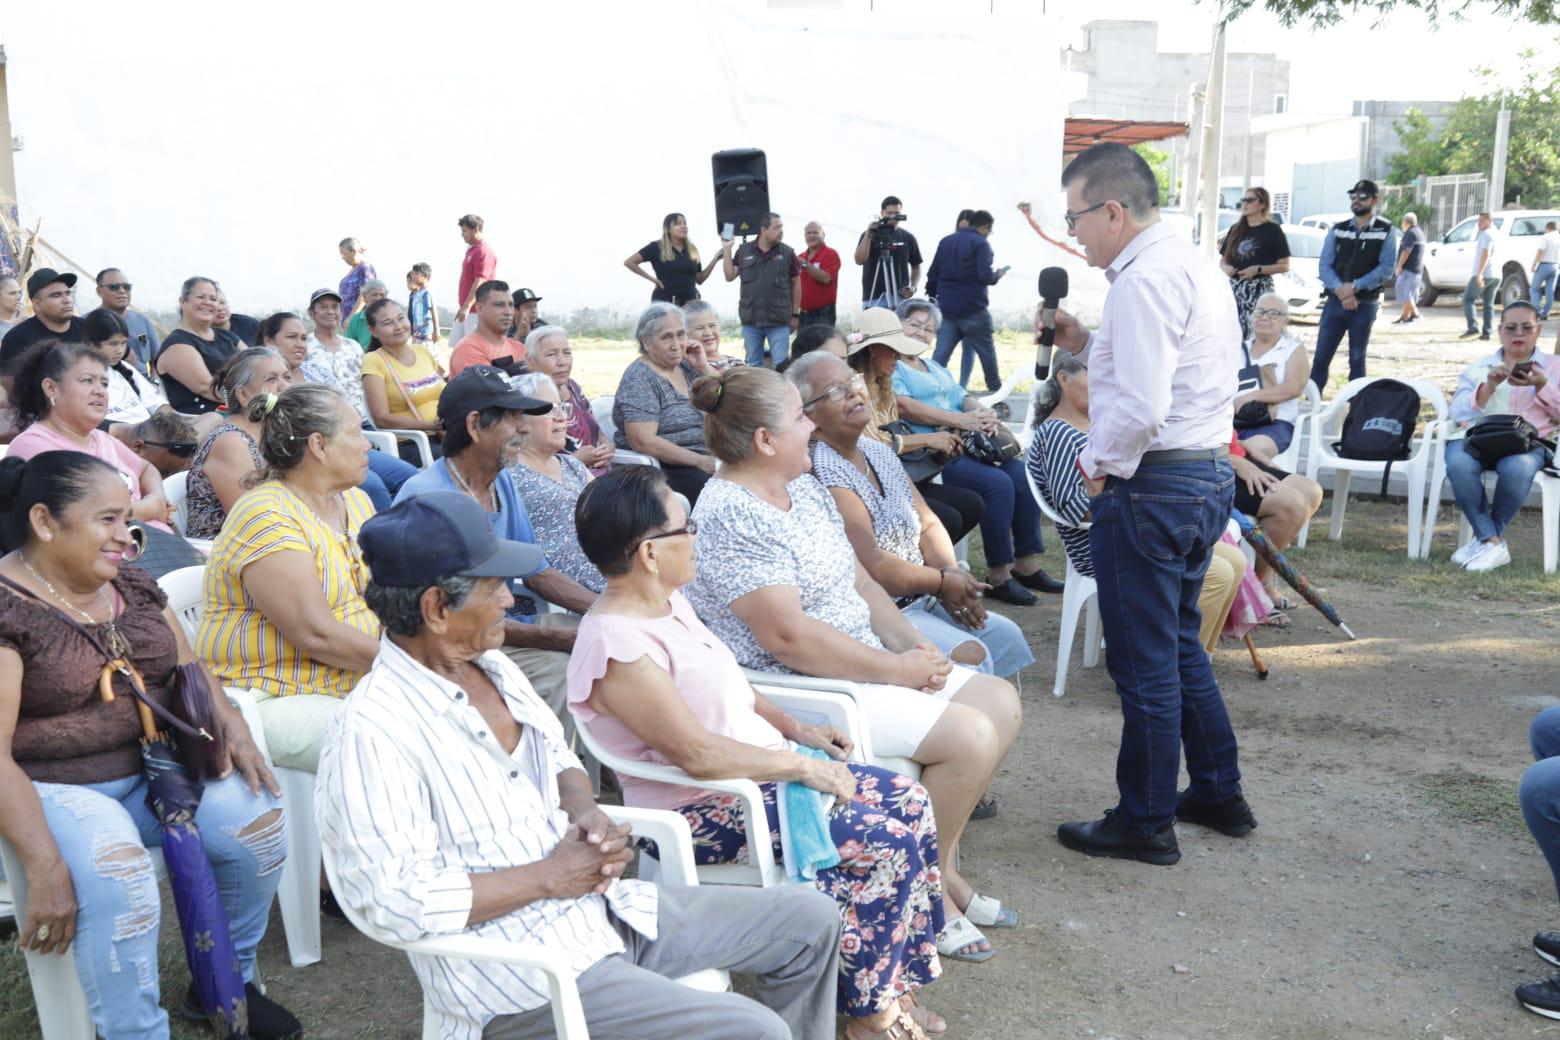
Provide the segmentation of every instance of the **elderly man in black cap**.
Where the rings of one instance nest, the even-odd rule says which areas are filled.
[[[81,318],[75,316],[74,288],[78,277],[71,272],[60,273],[51,268],[39,268],[27,278],[26,289],[34,310],[34,316],[14,325],[0,341],[0,373],[33,344],[50,338],[64,338],[83,342],[84,325]]]
[[[1310,378],[1325,395],[1331,361],[1345,334],[1349,341],[1349,380],[1366,376],[1366,351],[1384,285],[1394,277],[1396,258],[1396,231],[1391,222],[1376,214],[1380,191],[1372,180],[1359,180],[1349,191],[1352,217],[1328,228],[1319,260],[1319,275],[1327,294],[1318,325],[1316,346]]]
[[[331,725],[319,763],[316,808],[321,840],[335,866],[337,897],[377,936],[394,942],[460,935],[539,945],[575,976],[587,1026],[596,1035],[723,1040],[825,1040],[832,1039],[840,921],[836,903],[809,884],[774,887],[663,887],[622,876],[634,852],[628,824],[614,825],[593,800],[589,781],[554,718],[500,649],[510,625],[510,579],[544,564],[537,547],[495,537],[485,508],[459,492],[434,491],[397,504],[365,523],[359,538],[371,577],[363,595],[384,629],[379,655]],[[467,1040],[537,1040],[554,1035],[548,984],[535,970],[501,963],[413,954],[410,959],[444,1036]],[[681,987],[674,979],[709,967],[754,974],[756,999]]]
[[[430,492],[455,490],[479,504],[493,529],[502,537],[532,545],[538,541],[522,499],[506,469],[516,461],[522,437],[521,415],[545,415],[554,405],[528,397],[514,389],[506,375],[490,365],[471,365],[449,381],[439,400],[438,413],[445,429],[443,457],[405,482],[396,496],[396,503]],[[531,592],[515,587],[516,597],[508,610],[503,643],[506,655],[524,672],[539,695],[572,727],[566,708],[566,669],[579,618],[560,614],[539,614],[535,596],[581,615],[593,604],[597,595],[539,558],[536,567],[514,574]]]

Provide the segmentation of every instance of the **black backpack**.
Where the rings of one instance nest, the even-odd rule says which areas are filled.
[[[1386,495],[1392,462],[1408,458],[1420,411],[1420,396],[1413,387],[1395,379],[1380,379],[1367,386],[1351,399],[1342,428],[1341,439],[1332,445],[1334,451],[1342,458],[1388,462],[1382,476],[1381,495]]]

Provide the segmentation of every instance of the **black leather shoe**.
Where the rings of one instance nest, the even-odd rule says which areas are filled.
[[[1518,987],[1515,992],[1516,998],[1526,1009],[1544,1017],[1560,1020],[1560,976],[1554,976],[1543,981],[1528,983]]]
[[[1536,954],[1546,961],[1553,965],[1560,966],[1560,932],[1543,931],[1536,934],[1533,939],[1533,948]]]
[[[301,1022],[290,1011],[261,993],[253,983],[246,983],[245,990],[248,1018],[248,1036],[253,1040],[301,1040],[304,1034]],[[178,1014],[187,1021],[206,1022],[212,1018],[202,1007],[194,986],[192,983]]]
[[[1153,835],[1145,837],[1134,829],[1119,822],[1110,811],[1103,818],[1095,821],[1065,823],[1058,828],[1058,839],[1066,847],[1093,856],[1130,859],[1157,865],[1172,865],[1179,861],[1180,854],[1173,824],[1168,824]]]
[[[1027,588],[1036,591],[1051,594],[1060,594],[1065,588],[1064,582],[1050,576],[1042,569],[1038,569],[1030,575],[1021,575],[1014,571],[1014,578],[1021,584]]]
[[[1257,827],[1257,821],[1243,796],[1239,795],[1220,803],[1212,803],[1196,797],[1188,789],[1180,793],[1177,804],[1176,815],[1178,821],[1212,828],[1227,836],[1240,838]]]
[[[993,584],[991,589],[984,594],[988,597],[1016,606],[1030,606],[1037,603],[1037,598],[1022,585],[1011,576],[1003,582]]]

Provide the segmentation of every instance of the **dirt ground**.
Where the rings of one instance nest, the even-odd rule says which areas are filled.
[[[1527,944],[1535,929],[1560,927],[1554,885],[1516,810],[1516,785],[1527,762],[1526,726],[1539,708],[1560,702],[1556,673],[1557,579],[1540,574],[1538,511],[1525,511],[1510,532],[1517,563],[1491,576],[1465,575],[1445,562],[1452,543],[1452,514],[1443,507],[1434,563],[1406,561],[1402,504],[1355,501],[1340,543],[1325,540],[1325,503],[1309,547],[1292,555],[1361,637],[1350,643],[1309,607],[1294,610],[1292,628],[1257,635],[1272,677],[1260,682],[1240,645],[1219,648],[1214,662],[1239,736],[1246,791],[1261,826],[1238,841],[1188,825],[1179,828],[1183,861],[1169,868],[1082,857],[1055,842],[1058,823],[1092,817],[1112,804],[1120,712],[1105,668],[1081,669],[1076,652],[1065,699],[1051,697],[1059,596],[1010,614],[1026,628],[1041,660],[1023,676],[1025,726],[995,786],[1002,812],[968,831],[962,864],[973,883],[1021,912],[1020,928],[992,934],[1000,955],[986,965],[949,964],[924,1001],[950,1019],[949,1040],[997,1038],[1207,1038],[1329,1040],[1423,1037],[1462,1040],[1560,1035],[1560,1027],[1517,1006],[1511,987],[1547,973]],[[274,918],[260,961],[273,995],[299,1013],[313,1038],[414,1038],[420,1035],[420,993],[404,958],[327,918],[322,963],[300,971],[288,967],[279,916]],[[1411,370],[1450,385],[1479,345],[1442,346],[1461,329],[1461,317],[1446,307],[1406,334],[1380,325],[1372,353],[1384,369]],[[0,956],[0,1038],[37,1036],[21,957],[10,950]],[[184,986],[170,909],[164,923],[165,1004],[176,1002]],[[1048,567],[1061,573],[1060,551],[1048,534]],[[175,1037],[208,1035],[180,1025]]]

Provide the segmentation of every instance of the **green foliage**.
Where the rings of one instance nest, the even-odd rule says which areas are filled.
[[[1544,207],[1560,204],[1560,123],[1554,112],[1560,100],[1560,68],[1542,61],[1532,49],[1517,54],[1522,74],[1520,86],[1504,96],[1510,115],[1510,131],[1504,202],[1519,199],[1525,207]],[[1489,171],[1492,167],[1495,130],[1501,101],[1495,70],[1483,66],[1475,71],[1481,85],[1481,93],[1458,100],[1438,134],[1423,113],[1413,109],[1395,124],[1402,138],[1401,151],[1389,161],[1390,181],[1403,185],[1418,177]]]
[[[1169,203],[1170,169],[1171,154],[1167,151],[1156,148],[1146,143],[1132,145],[1132,149],[1146,161],[1154,172],[1158,188],[1158,204],[1163,207]]]
[[[1219,6],[1227,18],[1232,19],[1252,9],[1263,10],[1276,16],[1285,27],[1304,26],[1323,28],[1339,24],[1345,20],[1361,20],[1368,12],[1374,14],[1374,24],[1378,26],[1389,12],[1405,9],[1417,13],[1432,26],[1460,20],[1467,14],[1545,25],[1560,24],[1560,5],[1554,0],[1485,0],[1477,4],[1468,0],[1376,0],[1367,6],[1355,0],[1220,0]]]

